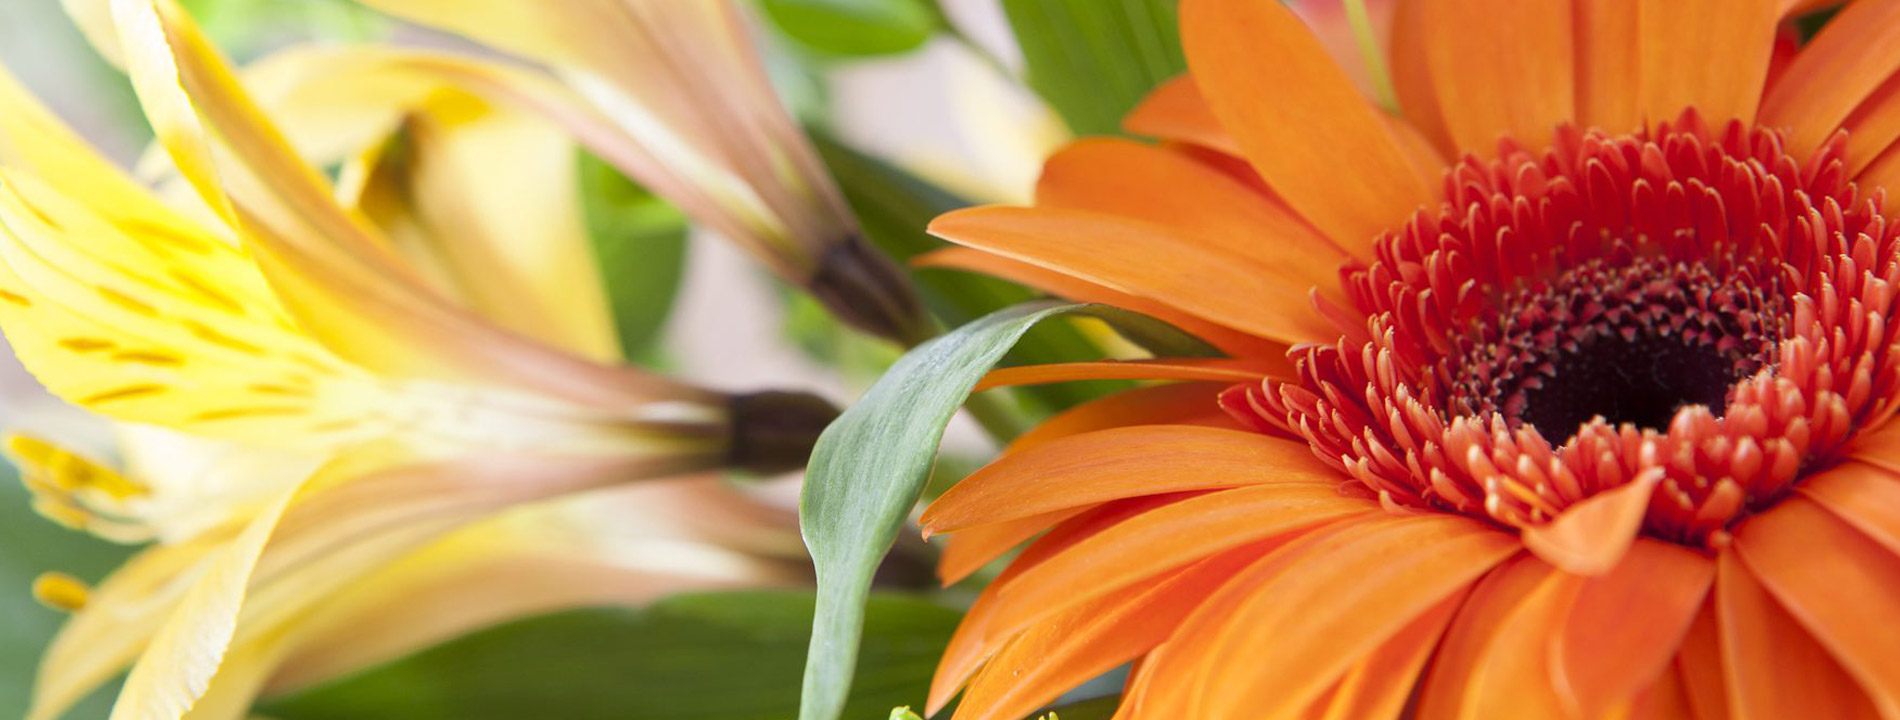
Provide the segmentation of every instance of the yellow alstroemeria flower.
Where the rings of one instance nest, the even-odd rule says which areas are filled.
[[[741,245],[783,278],[808,289],[838,317],[870,332],[911,344],[931,332],[905,274],[867,244],[816,153],[775,96],[753,46],[744,17],[729,0],[499,0],[359,0],[392,15],[453,32],[541,64],[577,96],[578,105],[543,104],[541,109],[558,114],[589,148],[688,214],[694,221]]]
[[[797,397],[722,395],[615,364],[603,311],[577,310],[570,294],[599,301],[589,273],[572,274],[573,256],[523,246],[559,246],[572,224],[531,201],[517,213],[491,206],[545,198],[531,181],[559,174],[503,138],[535,134],[445,81],[524,92],[508,72],[418,56],[365,64],[400,68],[355,101],[333,105],[348,117],[382,116],[410,131],[407,158],[386,156],[376,124],[335,123],[367,133],[354,138],[326,135],[317,120],[271,125],[233,72],[172,0],[112,0],[110,18],[138,94],[178,176],[195,191],[195,208],[175,209],[101,159],[8,78],[0,76],[0,327],[25,364],[57,395],[113,418],[204,439],[206,447],[181,449],[181,437],[128,443],[128,468],[121,474],[27,437],[9,442],[48,515],[124,540],[160,540],[91,592],[55,576],[41,592],[80,610],[48,651],[31,718],[50,718],[131,664],[114,718],[241,717],[255,691],[304,684],[507,614],[596,600],[603,589],[578,581],[601,566],[622,569],[619,598],[665,591],[645,576],[716,585],[789,581],[799,574],[772,555],[796,540],[762,510],[745,541],[708,534],[663,535],[657,541],[726,558],[699,578],[676,567],[636,567],[575,527],[591,496],[505,514],[510,508],[646,478],[679,477],[710,468],[794,459],[827,410]],[[398,599],[433,589],[488,587],[496,596],[466,604],[467,614],[366,648],[338,640],[335,628],[360,628]],[[721,504],[703,479],[616,489],[654,507]],[[478,135],[492,165],[523,193],[495,193],[457,171]],[[325,87],[287,70],[274,102],[317,109]],[[341,194],[304,159],[348,155]],[[479,581],[495,573],[546,580],[490,586]],[[437,78],[437,87],[417,93],[419,73]]]

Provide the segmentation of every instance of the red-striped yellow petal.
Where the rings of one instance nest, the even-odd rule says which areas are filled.
[[[1869,630],[1891,626],[1893,617],[1900,616],[1900,557],[1804,498],[1792,497],[1742,525],[1736,532],[1734,550],[1757,580],[1856,680],[1885,717],[1900,717],[1900,653],[1896,653],[1893,634]]]
[[[1889,471],[1859,463],[1846,463],[1803,480],[1795,489],[1893,553],[1900,555],[1900,478]]]
[[[1831,653],[1774,599],[1733,551],[1719,555],[1715,596],[1715,609],[1730,716],[1736,720],[1770,720],[1795,717],[1871,718],[1876,716],[1868,697]]]
[[[929,231],[946,239],[1067,274],[1123,292],[1160,301],[1212,322],[1263,337],[1291,343],[1337,335],[1310,307],[1303,294],[1312,287],[1297,273],[1198,245],[1183,230],[1167,225],[1093,212],[1051,208],[981,207],[958,211],[936,218]],[[1301,287],[1297,301],[1286,292],[1287,287]],[[1210,287],[1222,288],[1222,292],[1207,292]]]
[[[1514,537],[1469,519],[1443,515],[1382,518],[1332,536],[1300,553],[1286,555],[1284,569],[1257,590],[1229,616],[1227,627],[1209,651],[1208,661],[1216,668],[1204,689],[1209,717],[1284,717],[1303,709],[1358,662],[1413,621],[1520,549]]]
[[[1208,381],[1234,383],[1257,382],[1269,376],[1286,374],[1278,361],[1188,358],[1062,363],[1001,368],[986,375],[976,387],[978,391],[1002,387],[1088,380],[1119,379]]]
[[[1550,682],[1549,641],[1580,581],[1531,556],[1522,556],[1496,570],[1474,589],[1441,644],[1429,677],[1425,680],[1418,717],[1422,720],[1447,720],[1455,718],[1525,717],[1554,718],[1565,716],[1561,701]]]
[[[1047,161],[1036,189],[1036,205],[1101,212],[1164,224],[1181,229],[1192,239],[1228,253],[1283,268],[1307,279],[1308,288],[1288,287],[1286,291],[1298,294],[1293,304],[1304,303],[1306,292],[1316,286],[1330,291],[1337,285],[1339,267],[1349,257],[1289,209],[1230,176],[1179,151],[1117,139],[1083,140],[1064,148]]]
[[[1848,118],[1853,109],[1900,68],[1900,3],[1874,1],[1851,3],[1806,46],[1763,99],[1759,118],[1764,125],[1788,129],[1786,138],[1789,151],[1799,158],[1813,152]]]
[[[1220,123],[1191,75],[1184,73],[1158,86],[1124,118],[1123,125],[1128,132],[1192,144],[1237,157],[1244,155],[1239,145]]]
[[[948,490],[924,512],[920,522],[927,534],[954,532],[964,528],[1136,496],[1281,483],[1317,484],[1333,491],[1341,480],[1303,444],[1244,431],[1188,426],[1154,425],[1109,429],[1072,436],[1001,457]]]
[[[1648,123],[1672,119],[1688,107],[1695,107],[1706,118],[1719,123],[1732,118],[1753,121],[1766,79],[1780,15],[1776,0],[1642,0],[1638,44],[1642,73],[1640,111]]]
[[[1516,0],[1423,0],[1418,19],[1422,22],[1424,53],[1448,134],[1459,150],[1486,156],[1494,154],[1498,140],[1507,135],[1533,151],[1548,146],[1556,126],[1575,117],[1573,18],[1570,0],[1523,2]]]
[[[1182,311],[1169,304],[1117,290],[1060,272],[979,249],[953,246],[934,251],[913,259],[913,264],[922,268],[949,268],[977,272],[1008,280],[1070,300],[1099,303],[1135,311],[1163,320],[1197,336],[1231,355],[1254,357],[1283,357],[1287,345],[1253,336]]]
[[[1343,247],[1362,247],[1434,195],[1430,179],[1419,175],[1375,108],[1356,92],[1350,80],[1292,11],[1272,0],[1185,0],[1181,7],[1182,34],[1190,67],[1211,108],[1265,180],[1288,204]]]
[[[1638,541],[1611,572],[1586,580],[1551,643],[1552,674],[1558,694],[1578,717],[1603,717],[1607,712],[1627,702],[1663,675],[1674,676],[1671,662],[1696,615],[1702,610],[1714,573],[1714,565],[1703,556],[1678,546],[1646,538]]]

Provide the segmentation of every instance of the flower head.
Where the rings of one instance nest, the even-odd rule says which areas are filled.
[[[1774,2],[1568,3],[1399,2],[1394,20],[1391,67],[1404,117],[1387,116],[1359,95],[1289,9],[1259,0],[1186,0],[1181,11],[1192,76],[1160,89],[1128,123],[1164,142],[1084,141],[1050,160],[1034,208],[979,208],[944,216],[933,229],[964,246],[932,262],[1003,274],[1081,299],[1122,303],[1203,332],[1257,377],[1226,386],[1208,364],[1148,363],[1152,376],[1200,381],[1133,391],[1070,411],[946,494],[923,515],[927,531],[954,533],[942,572],[952,581],[1040,533],[974,606],[939,669],[932,705],[965,691],[958,718],[1017,718],[1114,664],[1135,661],[1118,718],[1770,716],[1900,714],[1900,657],[1891,634],[1868,630],[1900,619],[1900,470],[1890,421],[1900,397],[1900,346],[1888,331],[1900,269],[1900,231],[1893,226],[1898,53],[1878,48],[1899,19],[1892,4],[1855,2],[1792,58],[1776,52],[1783,7]]]
[[[776,98],[758,59],[743,16],[729,0],[590,0],[550,3],[533,0],[501,0],[473,6],[429,0],[361,0],[365,4],[403,18],[455,32],[544,65],[578,96],[540,107],[563,118],[583,143],[701,223],[747,250],[779,276],[810,291],[839,318],[869,332],[910,344],[928,331],[907,276],[868,244],[813,148]]]
[[[737,396],[684,384],[621,363],[574,212],[568,139],[560,130],[495,98],[544,86],[510,69],[403,51],[292,50],[241,80],[173,1],[115,0],[110,17],[124,60],[164,151],[155,173],[176,177],[187,197],[162,199],[96,155],[8,77],[0,74],[0,327],[24,364],[56,395],[125,424],[125,467],[115,470],[29,436],[7,442],[42,510],[52,518],[118,541],[157,541],[92,590],[55,575],[40,584],[41,596],[76,611],[43,662],[31,718],[55,717],[96,686],[131,668],[114,717],[241,717],[259,690],[304,685],[498,619],[582,603],[637,601],[677,588],[794,582],[804,575],[788,515],[694,475],[727,466],[772,470],[794,465],[830,410],[812,397],[774,392]],[[359,646],[344,630],[393,617],[416,619]],[[461,594],[455,616],[430,615],[408,601]],[[313,165],[341,164],[341,191]],[[476,597],[467,591],[506,576],[502,590]],[[508,176],[488,186],[472,181],[483,168]],[[258,96],[294,119],[274,124]],[[677,513],[722,520],[719,528],[680,520]],[[634,525],[601,522],[603,511]]]

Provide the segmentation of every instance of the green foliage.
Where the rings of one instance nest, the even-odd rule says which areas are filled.
[[[1002,0],[1025,58],[1029,84],[1055,108],[1073,132],[1079,135],[1118,134],[1122,118],[1158,84],[1185,71],[1186,65],[1178,35],[1176,0]]]
[[[633,360],[652,360],[655,346],[682,282],[689,229],[683,215],[606,163],[584,152],[580,157],[579,170],[585,217],[624,353]]]
[[[758,0],[765,15],[783,33],[806,47],[824,54],[851,57],[881,56],[908,52],[922,45],[943,26],[943,20],[932,0]]]
[[[0,623],[0,717],[24,717],[39,657],[66,615],[37,604],[30,591],[33,580],[42,572],[57,571],[95,582],[130,555],[131,549],[60,527],[31,511],[27,492],[18,480],[14,468],[0,460],[0,549],[0,616],[7,620]],[[113,693],[108,691],[97,694],[68,715],[75,718],[106,717]]]
[[[643,609],[587,609],[528,619],[463,637],[354,677],[267,704],[260,711],[278,720],[401,718],[408,720],[515,720],[555,716],[567,720],[784,720],[797,704],[799,658],[803,655],[813,613],[813,595],[800,591],[757,591],[675,596]],[[857,676],[858,693],[845,704],[852,717],[875,717],[897,704],[921,700],[935,663],[957,621],[957,613],[923,600],[895,595],[872,598],[867,617],[864,669]]]
[[[1206,343],[1151,318],[1107,306],[1062,304],[1043,300],[1001,310],[916,347],[897,362],[887,374],[823,433],[812,454],[801,499],[801,528],[817,569],[819,602],[800,709],[800,720],[838,720],[850,687],[872,575],[925,487],[944,428],[981,377],[1039,321],[1067,314],[1084,314],[1107,321],[1146,347],[1176,356],[1206,354]]]

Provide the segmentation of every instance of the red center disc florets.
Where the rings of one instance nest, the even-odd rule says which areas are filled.
[[[1778,133],[1733,122],[1711,130],[1692,111],[1649,132],[1620,136],[1562,127],[1552,148],[1536,155],[1505,141],[1496,160],[1466,159],[1446,173],[1445,202],[1378,240],[1374,261],[1345,269],[1346,295],[1367,320],[1333,345],[1296,348],[1299,381],[1242,386],[1222,397],[1230,412],[1270,432],[1293,434],[1392,507],[1457,511],[1517,527],[1544,523],[1581,499],[1641,479],[1659,481],[1643,526],[1653,536],[1694,545],[1722,543],[1729,523],[1784,496],[1801,475],[1832,463],[1853,433],[1889,417],[1900,385],[1900,348],[1885,328],[1900,278],[1900,229],[1880,215],[1880,190],[1865,196],[1845,179],[1840,136],[1802,162],[1788,154]]]

